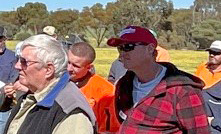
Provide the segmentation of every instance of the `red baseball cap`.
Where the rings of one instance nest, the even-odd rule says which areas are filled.
[[[131,43],[135,43],[139,42],[143,43],[147,45],[151,43],[155,45],[156,47],[157,45],[157,41],[153,34],[147,29],[142,27],[136,26],[129,26],[125,28],[120,32],[120,38],[112,38],[107,41],[107,43],[109,46],[113,46],[114,47],[118,46],[122,44]]]

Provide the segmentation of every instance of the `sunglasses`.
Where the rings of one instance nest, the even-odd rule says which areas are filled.
[[[221,55],[221,52],[211,51],[209,51],[209,55],[215,55],[213,56],[220,55]]]
[[[133,44],[129,43],[131,44],[125,44],[117,47],[118,50],[121,51],[128,52],[134,50],[135,46],[142,45],[144,44]]]
[[[39,63],[39,61],[29,61],[24,58],[20,56],[18,58],[21,64],[21,66],[24,70],[25,69],[29,66],[35,63]],[[32,64],[27,64],[30,62],[32,62]]]

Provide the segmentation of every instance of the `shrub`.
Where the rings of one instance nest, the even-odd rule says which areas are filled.
[[[27,32],[21,32],[15,35],[16,40],[21,40],[22,41],[26,39],[31,36],[31,34]]]

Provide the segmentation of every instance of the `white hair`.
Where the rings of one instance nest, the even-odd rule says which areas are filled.
[[[64,49],[61,43],[59,42],[54,38],[50,36],[43,34],[38,34],[40,35],[35,35],[30,37],[25,40],[24,41],[20,49],[21,51],[27,46],[31,46],[36,48],[35,51],[37,57],[42,63],[46,65],[48,62],[52,62],[55,67],[55,77],[59,77],[66,71],[67,67],[68,60],[67,53]]]

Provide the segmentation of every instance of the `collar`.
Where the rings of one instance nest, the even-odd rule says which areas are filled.
[[[207,70],[208,68],[208,72],[209,71],[214,74],[214,73],[221,72],[221,68],[219,69],[211,69],[211,68],[208,63],[209,62],[205,63],[206,67]]]
[[[4,54],[6,50],[6,49],[5,45],[2,49],[2,52],[0,52],[0,55]]]
[[[76,82],[74,83],[76,84],[78,88],[80,88],[84,86],[88,83],[89,79],[95,74],[93,74],[88,71],[88,73],[83,77]]]
[[[157,96],[163,94],[161,93],[165,93],[168,87],[178,86],[189,85],[196,87],[200,89],[202,89],[204,85],[204,83],[197,77],[190,74],[177,69],[176,66],[171,63],[165,62],[157,62],[161,65],[167,68],[165,75],[162,79],[160,83],[154,88],[156,89],[152,91],[148,96]],[[131,71],[127,71],[126,75],[121,79],[127,81],[128,84],[129,79],[131,83],[135,75],[135,73]],[[132,89],[133,88],[129,89],[132,90]],[[118,81],[121,82],[123,81]],[[120,87],[115,87],[118,88]]]
[[[61,77],[59,81],[58,82],[54,87],[46,96],[43,100],[37,103],[38,106],[48,107],[48,108],[52,106],[54,103],[55,99],[61,90],[64,89],[64,88],[67,84],[69,81],[69,75],[66,71]]]

